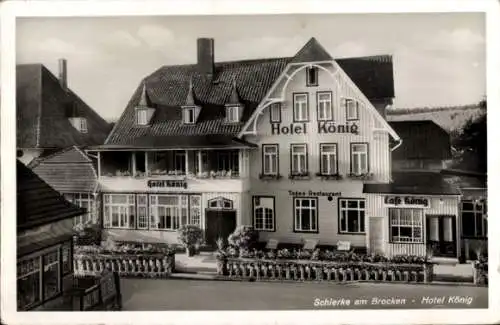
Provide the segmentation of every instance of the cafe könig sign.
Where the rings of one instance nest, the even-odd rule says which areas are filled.
[[[428,198],[409,196],[385,196],[384,201],[384,205],[387,207],[412,208],[430,208],[430,199]]]

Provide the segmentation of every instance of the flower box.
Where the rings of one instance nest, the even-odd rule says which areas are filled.
[[[273,175],[259,174],[259,179],[264,180],[278,180],[282,178],[282,175],[279,174]]]
[[[372,173],[357,174],[351,173],[347,175],[350,179],[361,180],[371,180],[374,178],[374,174]]]
[[[295,173],[289,174],[289,179],[294,180],[310,180],[310,176],[309,172],[306,172],[302,173]]]
[[[482,286],[487,286],[488,284],[488,261],[483,259],[480,259],[480,260],[472,262],[473,276],[473,280],[475,285]]]
[[[316,173],[316,176],[324,180],[339,180],[343,179],[342,175],[338,174],[328,174]]]

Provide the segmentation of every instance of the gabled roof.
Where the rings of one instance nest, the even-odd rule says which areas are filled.
[[[75,145],[83,146],[103,143],[110,128],[109,124],[94,111],[77,95],[69,89],[65,91],[56,77],[46,68],[41,64],[23,64],[17,66],[16,73],[17,87],[16,91],[17,127],[17,148],[63,148]],[[66,115],[70,109],[75,115],[87,118],[88,133],[81,133],[72,126]]]
[[[324,48],[316,39],[317,38],[312,37],[297,53],[290,61],[290,63],[298,63],[313,62],[330,61],[334,59],[331,56]]]
[[[52,155],[37,161],[36,165],[32,166],[32,170],[40,177],[57,191],[65,193],[92,193],[96,191],[98,184],[98,178],[92,159],[87,156],[83,151],[76,147],[70,147]]]
[[[403,142],[399,147],[391,153],[394,160],[428,159],[443,160],[451,159],[451,139],[449,133],[432,121],[430,120],[414,120],[410,121],[393,121],[388,123],[401,138]]]
[[[460,192],[457,187],[449,183],[444,176],[439,173],[433,172],[426,172],[394,172],[392,175],[392,182],[387,184],[383,183],[378,183],[364,184],[363,191],[365,193],[392,194],[425,195],[460,195]]]
[[[85,209],[80,208],[67,201],[62,195],[52,188],[31,170],[18,160],[17,163],[17,227],[18,231],[30,229],[50,223],[65,219],[71,218],[86,213]]]
[[[223,135],[237,136],[258,105],[287,66],[294,60],[332,60],[315,39],[311,39],[294,57],[222,62],[215,62],[215,72],[213,76],[206,76],[199,73],[196,64],[164,66],[142,80],[106,141],[106,145],[120,145],[130,143],[140,137],[191,135]],[[336,61],[370,101],[394,97],[392,58],[388,56],[375,56],[377,57],[345,58]],[[137,126],[135,122],[135,108],[139,102],[143,85],[146,85],[147,92],[155,111],[149,127]],[[224,106],[232,96],[235,84],[239,100],[245,107],[240,123],[227,124],[224,118],[225,110]],[[201,106],[201,111],[196,124],[183,126],[180,107],[184,106],[191,93],[197,105]]]

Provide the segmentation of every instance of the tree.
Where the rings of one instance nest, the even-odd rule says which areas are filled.
[[[482,99],[479,105],[484,110],[480,116],[471,118],[465,125],[455,140],[453,145],[457,152],[457,158],[454,164],[456,168],[468,170],[483,173],[487,173],[487,128],[486,99]]]

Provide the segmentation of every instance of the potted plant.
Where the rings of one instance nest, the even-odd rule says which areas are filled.
[[[190,257],[194,256],[196,251],[197,246],[201,245],[203,237],[202,231],[199,226],[193,225],[182,225],[178,230],[178,238],[179,242],[183,245],[186,250],[186,254]]]

